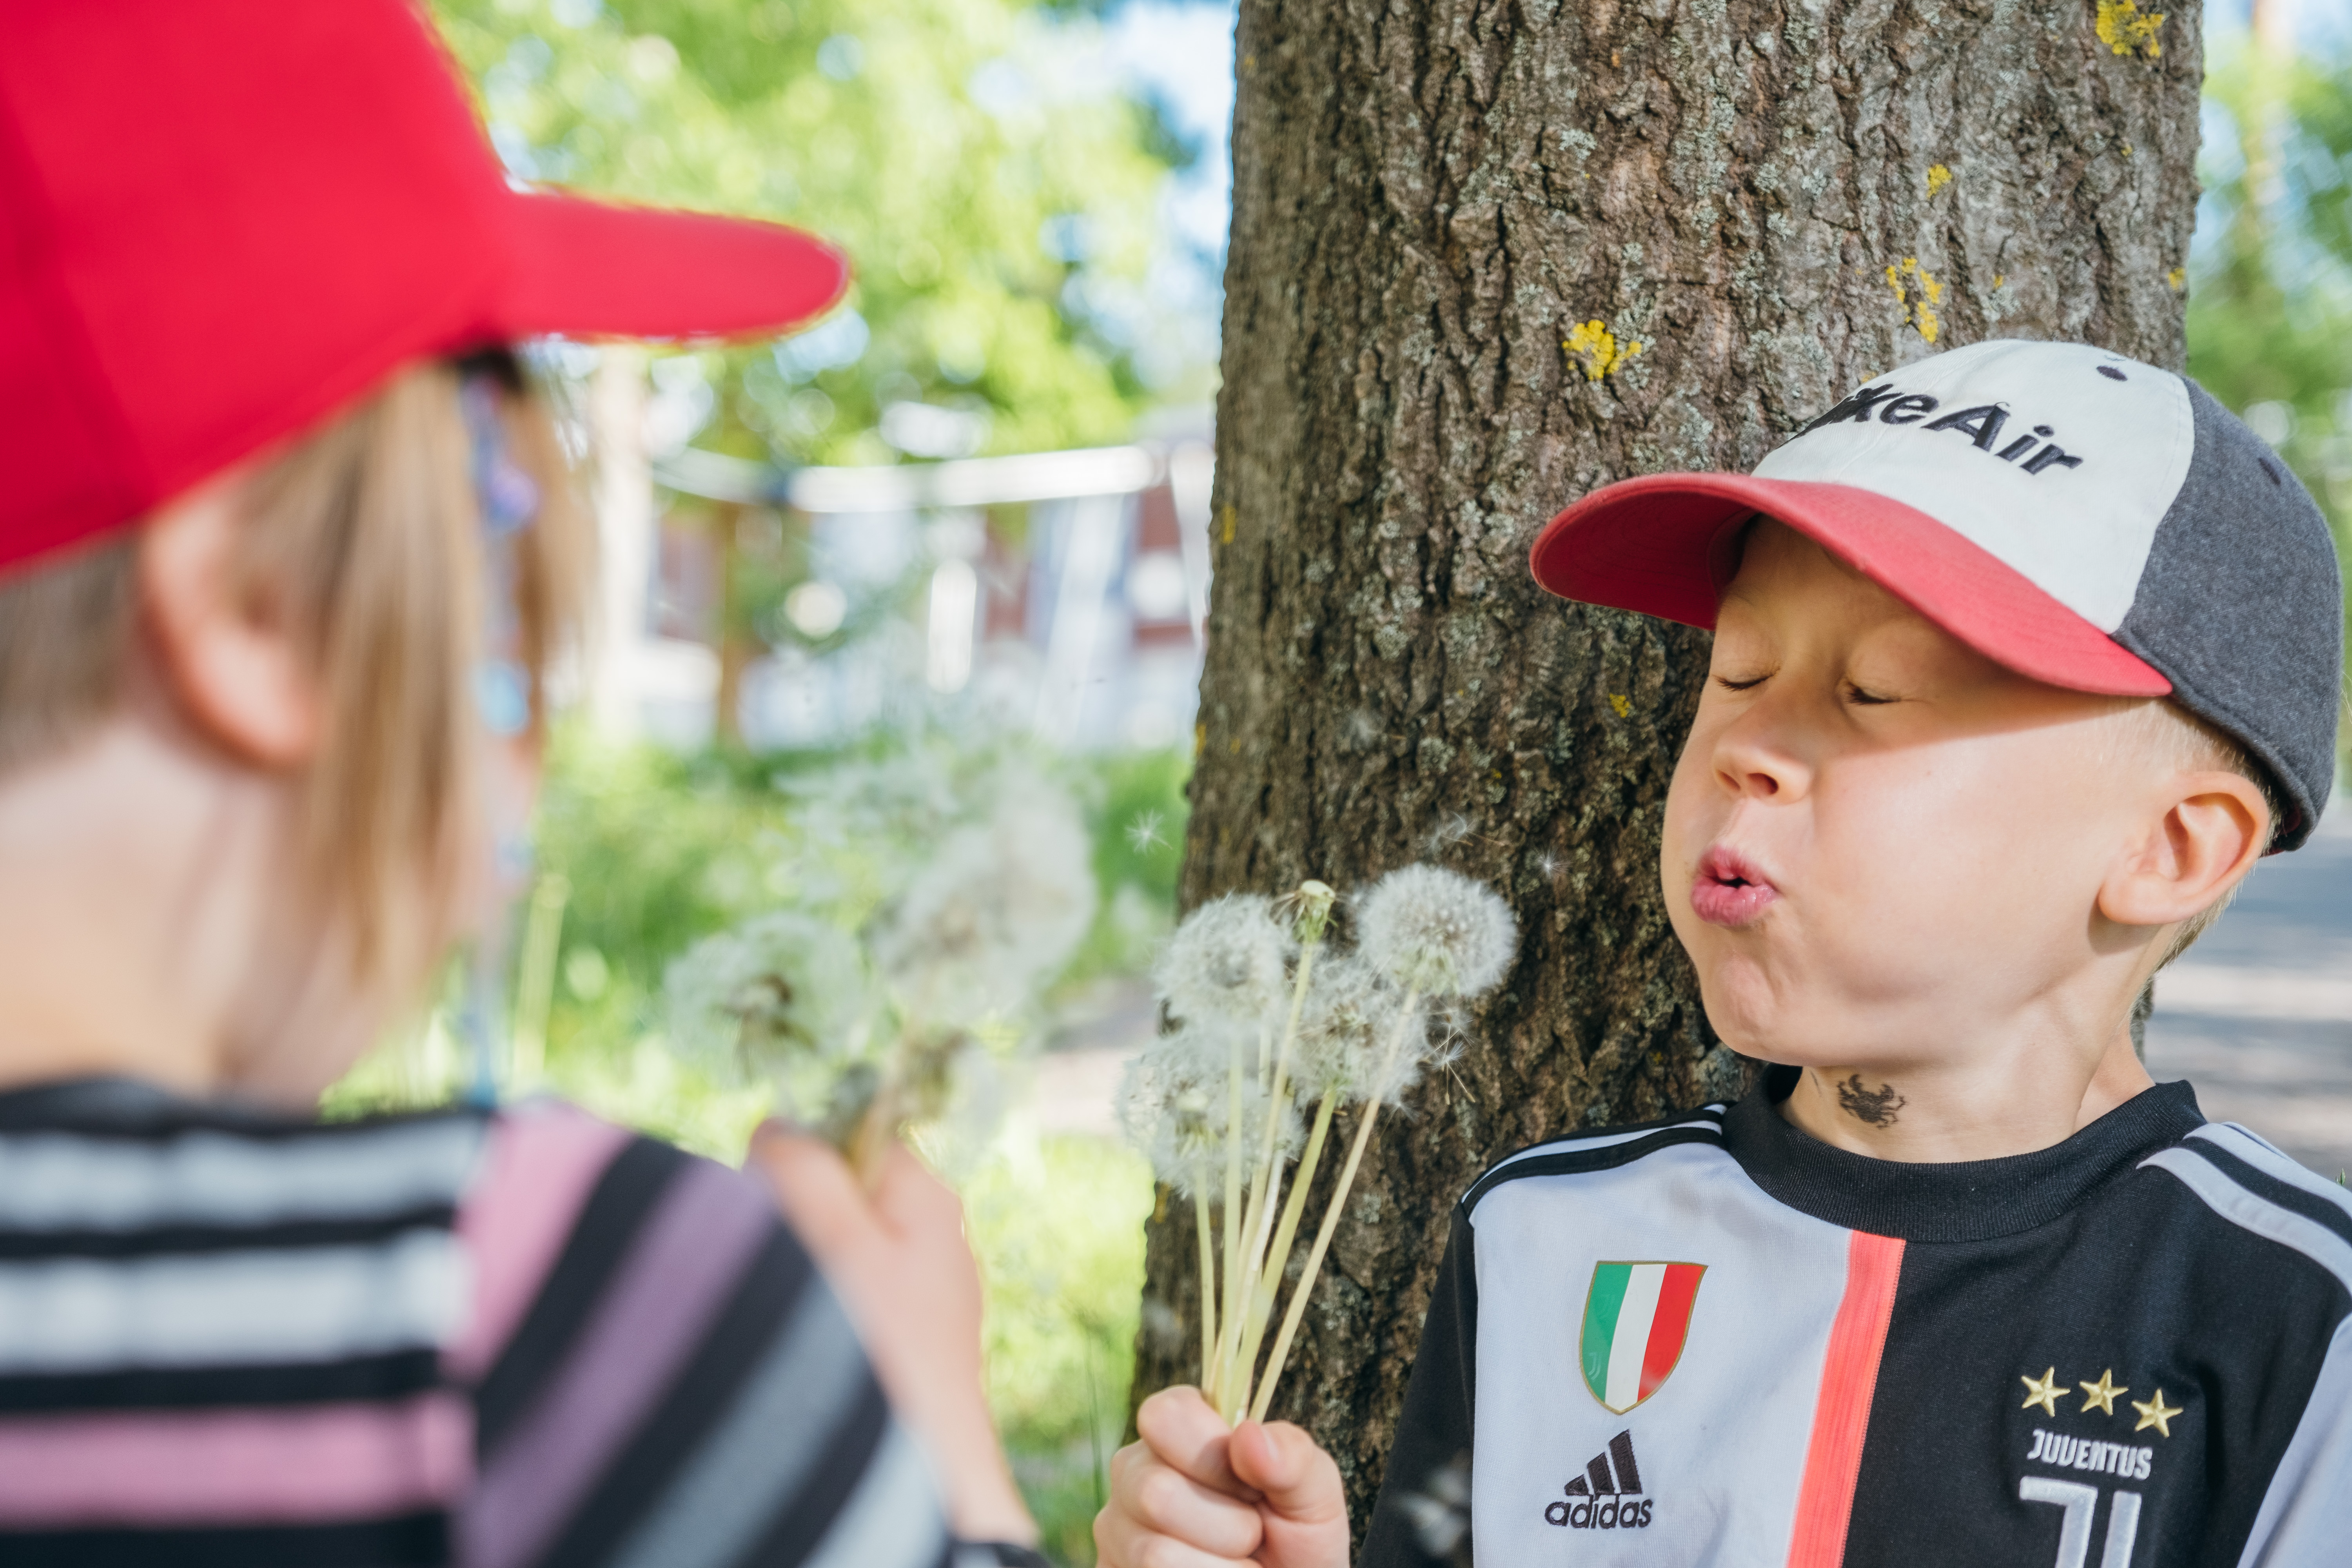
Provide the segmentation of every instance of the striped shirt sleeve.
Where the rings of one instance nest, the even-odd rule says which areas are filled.
[[[758,1183],[556,1104],[317,1124],[231,1105],[191,1102],[131,1081],[98,1079],[0,1092],[0,1564],[84,1568],[385,1568],[854,1564],[928,1568],[950,1562],[950,1544],[926,1459],[894,1420],[846,1316]]]
[[[623,1568],[730,1568],[734,1565],[929,1565],[948,1563],[951,1547],[926,1458],[893,1417],[844,1310],[756,1182],[659,1142],[616,1134],[574,1111],[550,1106],[500,1118],[482,1178],[457,1219],[477,1264],[474,1323],[452,1345],[451,1371],[474,1377],[476,1479],[456,1517],[457,1558],[469,1568],[545,1568],[593,1563]]]
[[[187,1105],[134,1085],[103,1081],[12,1092],[0,1113],[0,1560],[18,1568],[50,1564],[435,1563],[447,1562],[446,1512],[472,1477],[471,1402],[439,1375],[437,1354],[466,1317],[467,1258],[449,1228],[457,1203],[478,1164],[482,1121],[458,1114],[327,1129]]]

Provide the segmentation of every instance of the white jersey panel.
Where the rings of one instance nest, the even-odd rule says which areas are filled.
[[[2293,1441],[2279,1464],[2241,1560],[2241,1568],[2339,1568],[2347,1559],[2347,1498],[2352,1498],[2352,1317],[2336,1331]]]
[[[1772,452],[1753,471],[1758,478],[1853,485],[1892,498],[1937,520],[2000,560],[2105,633],[2116,632],[2130,610],[2158,526],[2181,489],[2194,449],[2194,416],[2181,379],[2089,345],[1993,342],[1961,348],[1872,379],[1870,387],[1893,389],[1862,412],[1801,434]],[[2058,361],[2075,361],[2080,374],[2052,371]]]
[[[1472,1211],[1478,1308],[1471,1531],[1479,1568],[1528,1568],[1530,1564],[1778,1565],[1786,1562],[1832,1327],[1845,1289],[1850,1232],[1774,1202],[1713,1142],[1669,1146],[1612,1170],[1522,1176],[1493,1185]],[[1625,1414],[1613,1414],[1588,1386],[1581,1334],[1599,1269],[1629,1262],[1703,1265],[1677,1362],[1651,1394]],[[1642,1524],[1629,1529],[1558,1523],[1624,1512],[1592,1495],[1612,1480],[1626,1497],[1629,1462],[1637,1463]],[[1655,1310],[1655,1270],[1625,1270],[1626,1311]],[[1626,1369],[1603,1358],[1610,1384],[1622,1384]]]

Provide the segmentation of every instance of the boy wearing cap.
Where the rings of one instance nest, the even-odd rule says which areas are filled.
[[[1535,544],[1534,573],[1554,593],[1715,628],[1709,681],[1669,792],[1662,868],[1670,911],[1720,1036],[1769,1068],[1753,1095],[1655,1124],[1560,1139],[1502,1160],[1461,1199],[1366,1545],[1370,1563],[2185,1565],[2340,1563],[2352,1487],[2352,1200],[2239,1127],[2205,1123],[2186,1084],[2153,1085],[2130,1045],[2132,1004],[2263,854],[2304,842],[2332,782],[2343,607],[2330,539],[2314,503],[2255,437],[2187,379],[2081,345],[1992,342],[1874,377],[1745,475],[1664,475],[1611,486],[1563,511]],[[1148,1401],[1097,1530],[1108,1564],[1246,1558],[1280,1565],[1344,1563],[1349,1540],[1336,1468],[1293,1426],[1223,1428],[1187,1389]]]

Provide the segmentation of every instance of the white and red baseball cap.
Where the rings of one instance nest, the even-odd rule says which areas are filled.
[[[1748,521],[1768,516],[1813,540],[1968,645],[2018,673],[2087,693],[2169,698],[2235,738],[2271,772],[2286,809],[2274,847],[2292,849],[2307,837],[2332,787],[2342,675],[2343,601],[2333,541],[2316,504],[2270,447],[2192,380],[2084,344],[1995,340],[1927,358],[1870,381],[1770,453],[1753,473],[1667,473],[1612,483],[1567,508],[1542,531],[1530,553],[1536,581],[1560,596],[1711,628]]]

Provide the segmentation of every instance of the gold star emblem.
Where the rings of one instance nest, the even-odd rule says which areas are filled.
[[[2168,1407],[2165,1405],[2163,1392],[2159,1387],[2151,1401],[2144,1402],[2129,1402],[2141,1417],[2133,1429],[2137,1431],[2154,1426],[2165,1438],[2169,1436],[2168,1423],[2170,1418],[2182,1413],[2182,1407]]]
[[[2097,1384],[2084,1381],[2079,1385],[2086,1399],[2079,1413],[2086,1413],[2095,1407],[2110,1415],[2116,1415],[2114,1405],[2116,1397],[2128,1392],[2128,1386],[2112,1384],[2112,1369],[2105,1370]]]
[[[2041,1381],[2021,1374],[2021,1380],[2028,1389],[2028,1396],[2021,1408],[2031,1408],[2039,1405],[2053,1417],[2056,1415],[2055,1402],[2061,1393],[2061,1386],[2054,1377],[2054,1366],[2047,1370]]]

